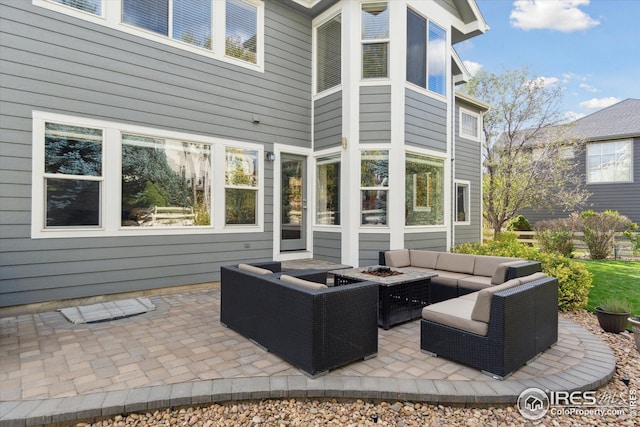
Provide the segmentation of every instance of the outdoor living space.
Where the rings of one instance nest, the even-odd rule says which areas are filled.
[[[144,314],[101,323],[72,324],[57,311],[2,317],[0,321],[0,426],[26,425],[88,421],[135,413],[144,414],[168,408],[205,406],[217,402],[224,406],[240,400],[260,401],[292,398],[305,401],[333,399],[377,405],[381,402],[413,402],[480,407],[513,406],[522,390],[531,387],[552,390],[594,390],[604,386],[612,379],[630,375],[634,372],[598,337],[565,316],[560,316],[558,343],[504,380],[498,380],[475,369],[420,351],[420,320],[403,323],[386,330],[378,328],[378,352],[376,357],[351,363],[313,380],[285,361],[220,324],[220,286],[215,282],[205,289],[149,297],[157,309]],[[617,390],[622,382],[616,381],[607,386]]]

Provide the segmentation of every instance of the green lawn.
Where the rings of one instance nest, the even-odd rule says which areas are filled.
[[[603,303],[606,299],[614,297],[627,300],[633,306],[632,314],[640,314],[640,262],[636,261],[625,261],[603,260],[592,261],[590,260],[575,260],[584,265],[593,275],[593,286],[590,291],[589,296],[589,300],[586,309],[593,312],[595,307]]]

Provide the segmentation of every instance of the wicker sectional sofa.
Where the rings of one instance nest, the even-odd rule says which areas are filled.
[[[431,279],[430,304],[422,309],[420,346],[422,350],[480,369],[498,378],[503,378],[555,343],[558,336],[558,280],[541,273],[541,263],[512,258],[403,249],[381,252],[378,263],[403,270],[419,269],[432,272],[439,275]]]
[[[450,253],[425,250],[400,249],[380,252],[379,263],[387,266],[408,269],[417,269],[432,272],[439,275],[431,279],[431,303],[443,301],[503,283],[514,278],[526,276],[541,271],[541,266],[539,262],[516,258]]]
[[[317,270],[299,270],[283,273],[279,262],[226,266],[221,268],[221,298],[220,319],[221,323],[290,363],[312,378],[325,374],[330,370],[357,360],[371,358],[377,354],[378,340],[378,288],[377,284],[369,281],[336,287],[326,287],[326,272]]]
[[[430,353],[460,362],[482,370],[498,378],[503,378],[554,344],[558,336],[558,283],[556,278],[547,276],[542,273],[535,273],[528,276],[512,279],[502,284],[427,306],[423,309],[421,324],[421,349]]]

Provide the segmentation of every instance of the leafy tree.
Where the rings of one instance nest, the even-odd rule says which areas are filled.
[[[492,108],[484,115],[483,130],[483,216],[496,235],[518,211],[528,207],[553,209],[555,205],[565,210],[575,208],[585,201],[589,194],[580,185],[580,176],[571,160],[562,155],[566,148],[574,149],[581,142],[569,137],[571,125],[561,125],[562,116],[560,110],[563,89],[555,84],[547,85],[543,78],[534,78],[526,68],[517,70],[507,70],[501,75],[481,71],[462,88],[469,94],[490,104]]]

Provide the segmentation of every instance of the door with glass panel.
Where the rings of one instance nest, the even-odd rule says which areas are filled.
[[[281,158],[281,214],[280,247],[281,251],[297,251],[306,250],[306,223],[307,201],[305,177],[306,177],[306,157],[282,153]]]

